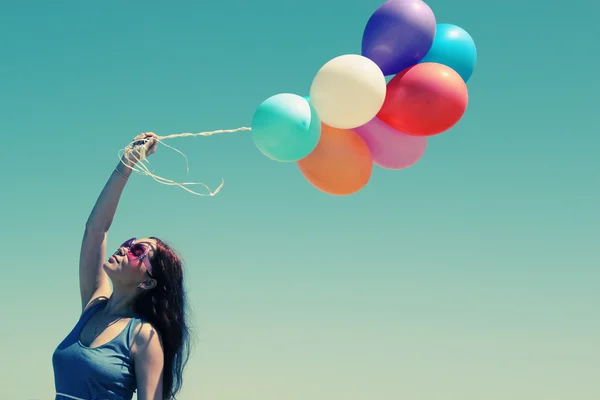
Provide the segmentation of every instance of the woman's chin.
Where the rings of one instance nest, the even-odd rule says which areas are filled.
[[[103,268],[106,273],[108,273],[112,272],[117,268],[118,264],[109,260],[103,263]]]

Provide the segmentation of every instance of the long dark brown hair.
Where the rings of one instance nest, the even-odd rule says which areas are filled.
[[[177,394],[181,389],[183,373],[191,352],[190,329],[187,322],[187,307],[186,294],[184,290],[183,267],[181,259],[172,248],[163,241],[154,237],[150,237],[158,243],[151,260],[152,276],[157,282],[156,286],[139,297],[136,301],[134,306],[135,310],[157,329],[160,335],[163,347],[164,355],[163,390],[163,400],[175,399]]]

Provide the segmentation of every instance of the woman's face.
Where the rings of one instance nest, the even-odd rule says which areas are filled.
[[[136,286],[141,282],[152,278],[152,268],[150,262],[157,247],[156,240],[145,238],[140,239],[132,238],[122,244],[104,265],[105,270],[113,282],[118,282],[127,286],[132,285]]]

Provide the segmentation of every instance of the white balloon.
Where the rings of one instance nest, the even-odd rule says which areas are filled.
[[[351,129],[365,124],[375,117],[383,105],[386,94],[386,82],[384,74],[374,61],[360,55],[348,54],[334,58],[321,67],[313,80],[310,91],[310,101],[317,112],[322,122],[332,127],[340,129]]]

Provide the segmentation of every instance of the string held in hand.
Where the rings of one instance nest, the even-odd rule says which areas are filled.
[[[159,183],[170,186],[177,186],[197,196],[214,196],[221,190],[224,184],[223,178],[220,184],[213,192],[206,184],[199,182],[177,182],[157,175],[147,167],[149,163],[146,154],[147,149],[145,145],[148,141],[152,140],[156,141],[155,146],[161,144],[181,154],[186,159],[186,170],[189,175],[189,165],[188,160],[184,153],[177,149],[164,143],[164,140],[183,137],[211,136],[216,134],[231,133],[242,131],[251,131],[250,127],[241,127],[235,129],[219,130],[195,133],[187,133],[173,134],[165,136],[155,136],[149,139],[135,139],[131,142],[123,149],[119,150],[119,156],[121,163],[139,174],[149,176]],[[192,185],[199,185],[204,187],[208,193],[199,193],[187,187]]]

